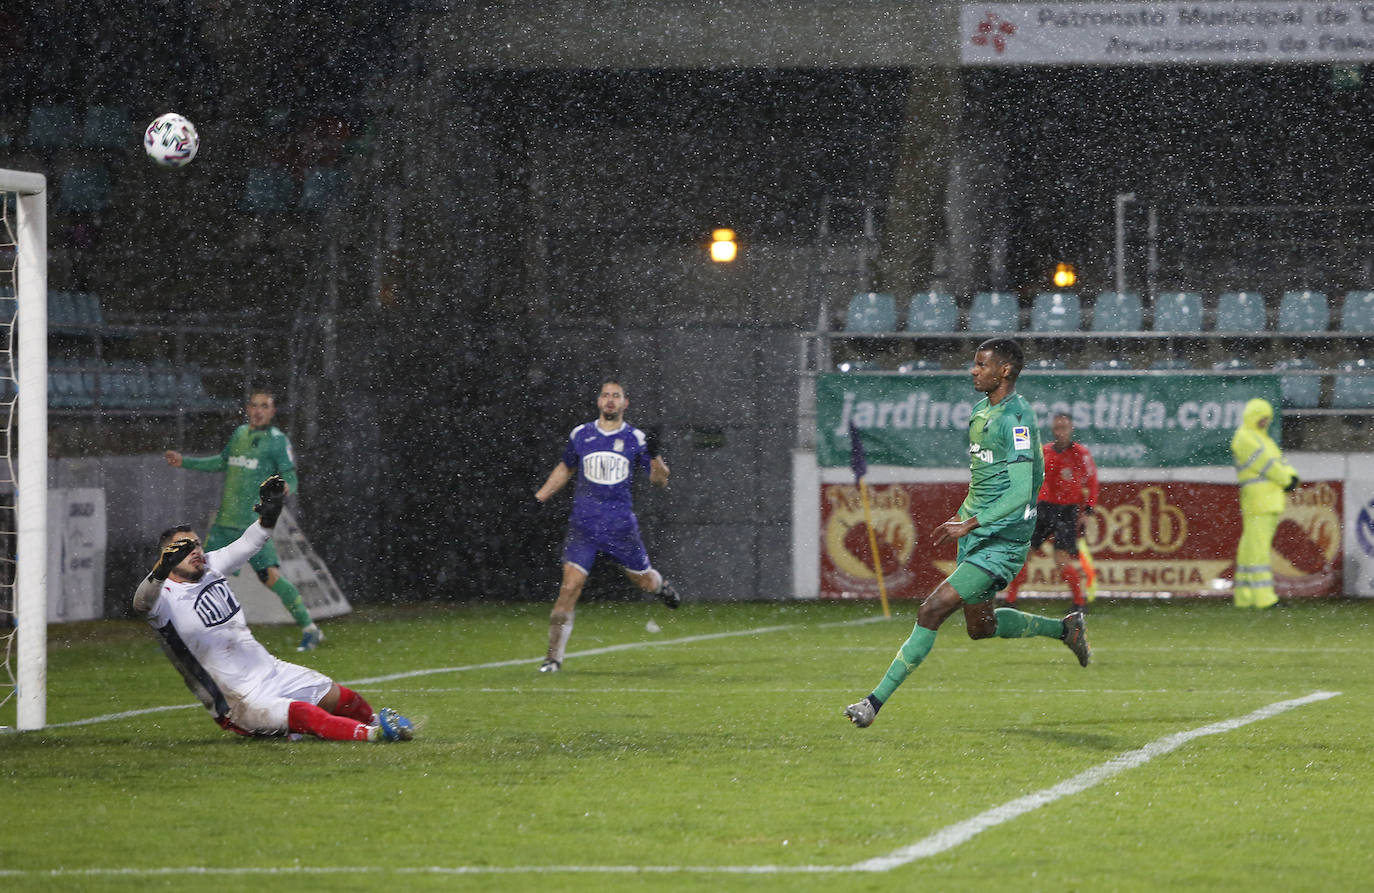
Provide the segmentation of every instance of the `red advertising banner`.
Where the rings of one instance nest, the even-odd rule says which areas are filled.
[[[1241,526],[1237,486],[1213,483],[1136,481],[1102,484],[1097,511],[1086,518],[1084,535],[1096,565],[1099,595],[1229,596]],[[874,529],[889,598],[922,599],[954,569],[955,545],[951,542],[932,549],[932,531],[954,514],[968,489],[964,483],[906,483],[870,486]],[[1342,481],[1307,482],[1291,493],[1275,539],[1271,559],[1277,593],[1282,597],[1339,596],[1343,593],[1341,520],[1343,516]],[[820,594],[824,598],[877,598],[878,591],[858,488],[854,485],[822,484]],[[1023,593],[1055,593],[1067,589],[1054,570],[1049,543],[1031,554]]]

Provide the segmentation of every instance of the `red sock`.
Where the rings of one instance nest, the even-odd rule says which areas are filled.
[[[1073,604],[1080,606],[1085,603],[1084,595],[1078,574],[1072,565],[1066,564],[1061,567],[1061,576],[1069,586],[1071,591]]]
[[[333,711],[334,715],[346,717],[365,723],[371,723],[374,714],[372,709],[364,698],[352,690],[339,684],[340,694],[336,707]]]
[[[1024,583],[1028,576],[1028,565],[1023,565],[1021,569],[1009,585],[1007,592],[1007,604],[1015,604],[1019,595],[1019,589]]]
[[[368,726],[355,720],[331,714],[316,705],[301,701],[291,701],[288,713],[288,726],[291,731],[301,733],[308,733],[327,740],[367,740]]]

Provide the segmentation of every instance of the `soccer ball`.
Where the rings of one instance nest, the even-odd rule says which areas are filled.
[[[193,160],[198,150],[199,140],[195,127],[189,120],[173,111],[160,116],[149,125],[145,133],[144,142],[145,151],[159,165],[169,167],[183,167]]]

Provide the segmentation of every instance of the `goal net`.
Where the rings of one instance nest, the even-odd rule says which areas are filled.
[[[41,174],[0,169],[0,422],[5,432],[0,444],[0,583],[0,726],[7,725],[10,715],[19,730],[42,728],[46,722],[46,682],[47,394],[47,293],[46,180]]]

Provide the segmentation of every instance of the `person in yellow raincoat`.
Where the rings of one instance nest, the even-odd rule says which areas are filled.
[[[1249,400],[1244,407],[1242,422],[1233,436],[1231,444],[1240,492],[1239,497],[1243,528],[1237,551],[1233,593],[1235,606],[1239,608],[1268,608],[1277,602],[1270,560],[1272,544],[1282,514],[1286,506],[1286,493],[1300,483],[1296,472],[1284,459],[1281,451],[1268,432],[1274,413],[1270,402],[1259,398]]]

